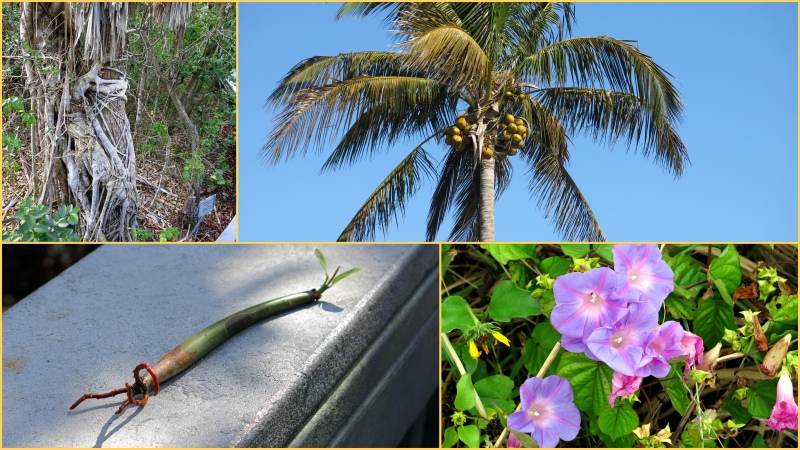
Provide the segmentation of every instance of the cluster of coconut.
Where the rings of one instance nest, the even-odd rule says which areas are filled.
[[[515,117],[509,113],[504,118],[499,125],[498,146],[503,147],[509,156],[515,155],[519,149],[523,147],[525,138],[528,136],[528,128],[524,119]]]
[[[456,119],[455,125],[454,125],[447,129],[445,143],[457,150],[463,150],[465,146],[465,133],[469,130],[471,125],[466,119],[464,115],[459,115]]]

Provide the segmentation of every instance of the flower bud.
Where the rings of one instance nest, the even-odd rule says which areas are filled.
[[[762,372],[770,377],[774,377],[780,368],[783,360],[787,353],[789,348],[789,344],[791,341],[791,335],[789,334],[774,344],[769,350],[764,358],[760,368]]]
[[[753,332],[755,341],[757,345],[759,351],[766,351],[770,348],[766,337],[763,331],[757,316],[753,314],[752,321],[754,329]]]

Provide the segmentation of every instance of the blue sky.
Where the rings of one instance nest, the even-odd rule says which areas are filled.
[[[677,129],[689,152],[691,164],[678,180],[639,154],[620,145],[612,149],[574,135],[569,170],[593,210],[608,241],[796,241],[798,229],[798,118],[797,3],[579,3],[576,7],[577,24],[572,36],[604,35],[638,41],[640,49],[671,73],[685,101],[686,119]],[[274,166],[261,161],[258,155],[271,129],[274,112],[263,108],[267,97],[290,68],[306,57],[356,51],[390,49],[394,41],[380,19],[333,21],[340,3],[239,3],[239,240],[244,241],[334,241],[370,193],[413,147],[413,142],[376,152],[375,157],[334,173],[318,173],[328,153],[298,157]],[[525,164],[515,160],[512,185],[496,205],[496,241],[561,241],[530,197]],[[425,222],[435,182],[427,183],[407,205],[406,213],[386,235],[376,234],[377,241],[417,242],[425,239]],[[452,221],[445,221],[437,240],[446,241]],[[428,149],[439,160],[443,160],[444,147]]]

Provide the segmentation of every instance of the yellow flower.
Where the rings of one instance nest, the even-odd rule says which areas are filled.
[[[472,358],[476,360],[478,359],[481,354],[480,350],[477,347],[474,341],[470,340],[468,344],[469,346],[469,353]]]
[[[498,332],[493,332],[492,334],[496,340],[504,344],[505,345],[510,347],[510,343],[508,339],[503,335]]]

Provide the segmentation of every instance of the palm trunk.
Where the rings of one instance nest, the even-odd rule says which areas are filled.
[[[480,235],[479,237],[481,242],[494,242],[495,238],[494,216],[495,188],[495,157],[490,158],[481,158],[480,167],[480,207],[479,211],[480,229]]]

